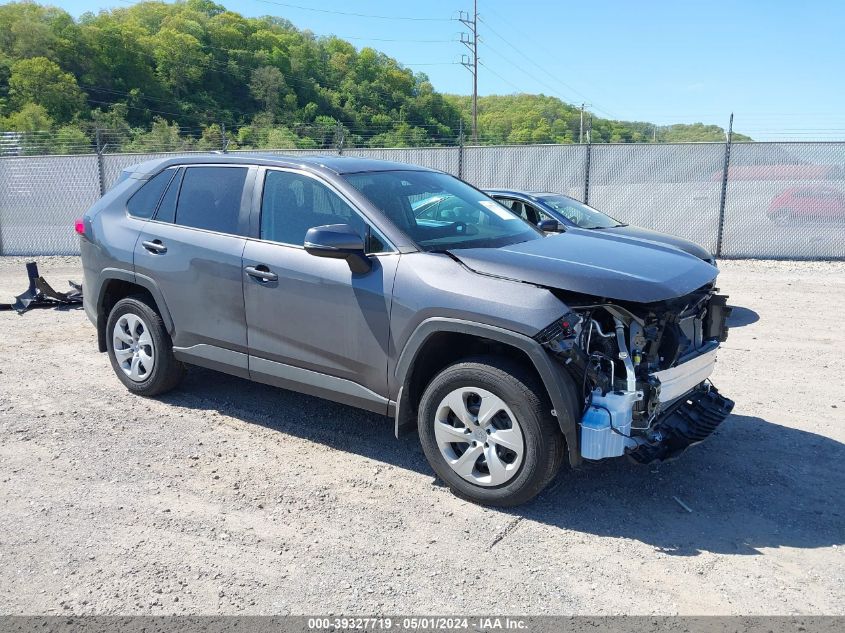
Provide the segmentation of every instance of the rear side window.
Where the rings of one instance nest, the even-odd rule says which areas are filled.
[[[175,219],[177,199],[185,169],[181,167],[177,172],[175,177],[171,181],[169,186],[159,204],[158,210],[155,217],[155,220],[172,223]]]
[[[183,226],[233,234],[238,234],[238,222],[244,185],[248,169],[239,167],[190,167],[185,169],[176,208],[175,223]]]
[[[176,170],[172,169],[166,169],[148,180],[129,200],[127,204],[127,208],[130,214],[136,217],[147,219],[153,216],[160,201],[166,189]]]

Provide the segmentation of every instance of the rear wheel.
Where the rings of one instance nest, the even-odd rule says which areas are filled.
[[[459,362],[446,368],[433,379],[424,392],[419,407],[418,429],[423,449],[429,462],[439,477],[459,496],[470,501],[487,505],[510,506],[526,502],[538,494],[558,471],[564,454],[564,439],[550,411],[551,407],[542,384],[533,373],[510,361],[494,357],[479,357]]]
[[[158,313],[143,296],[133,296],[118,301],[113,308],[107,321],[107,349],[113,369],[120,380],[131,392],[145,396],[153,396],[169,391],[179,384],[185,373],[184,365],[174,357],[170,338]]]

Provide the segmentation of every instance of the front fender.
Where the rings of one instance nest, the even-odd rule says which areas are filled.
[[[403,396],[416,359],[430,337],[437,333],[448,332],[471,335],[496,341],[520,350],[528,357],[541,379],[549,395],[561,431],[566,439],[570,465],[577,466],[581,460],[578,444],[578,409],[576,391],[571,379],[562,367],[552,359],[540,344],[528,336],[499,327],[465,320],[445,317],[433,317],[421,322],[410,336],[399,357],[395,369],[395,384],[401,385],[394,408],[396,436],[415,423],[410,403],[403,402]]]

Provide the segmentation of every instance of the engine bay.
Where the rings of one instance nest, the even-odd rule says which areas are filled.
[[[674,457],[690,445],[706,438],[731,411],[733,402],[721,396],[707,380],[715,363],[716,350],[727,337],[728,298],[709,285],[681,297],[647,304],[593,300],[588,297],[565,297],[569,311],[534,337],[561,362],[575,382],[582,404],[579,439],[581,456],[585,459],[595,460],[627,454],[643,463]]]

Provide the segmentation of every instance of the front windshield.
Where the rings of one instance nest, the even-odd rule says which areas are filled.
[[[586,229],[597,229],[623,226],[622,223],[604,214],[593,208],[566,196],[555,194],[541,194],[537,196],[543,202],[566,218],[576,226]]]
[[[540,238],[544,235],[502,205],[454,177],[442,173],[419,171],[386,171],[349,174],[345,176],[346,180],[357,189],[425,251],[439,251],[465,248],[498,247]]]

